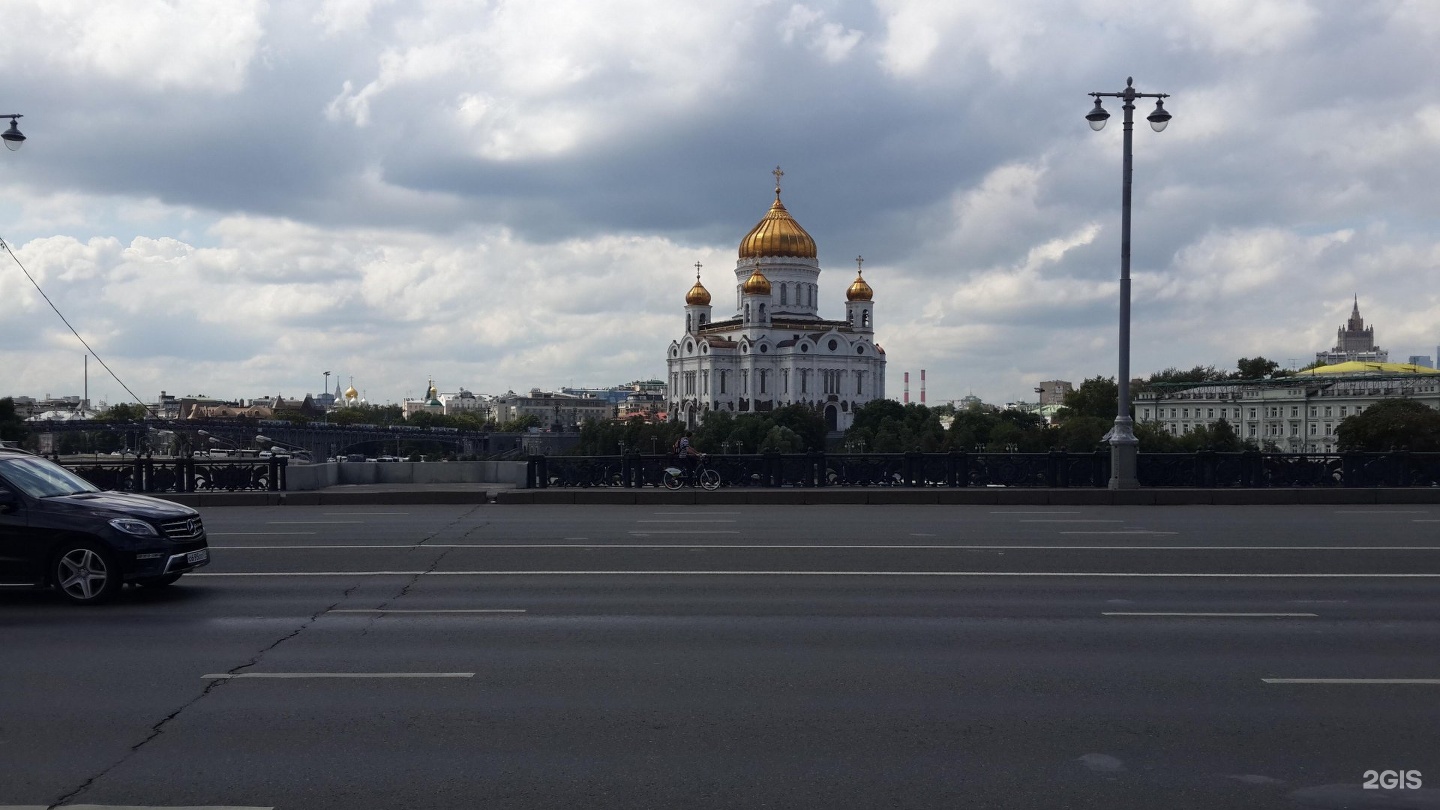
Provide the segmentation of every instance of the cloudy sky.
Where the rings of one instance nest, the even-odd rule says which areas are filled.
[[[730,301],[737,244],[771,202],[771,168],[784,166],[784,202],[820,245],[822,314],[839,319],[857,253],[876,292],[877,337],[890,357],[888,394],[899,399],[902,372],[928,369],[931,402],[973,393],[996,403],[1028,396],[1038,380],[1115,374],[1121,170],[1120,108],[1101,134],[1086,127],[1090,91],[1118,92],[1132,74],[1140,91],[1170,93],[1171,126],[1157,135],[1141,122],[1135,133],[1134,372],[1233,362],[1243,355],[1304,363],[1332,343],[1354,295],[1392,359],[1434,354],[1439,337],[1440,204],[1440,5],[1431,0],[774,0],[114,0],[9,0],[0,41],[0,113],[23,113],[24,149],[0,154],[0,235],[100,356],[143,398],[169,393],[238,397],[318,392],[326,370],[379,403],[419,395],[431,374],[443,391],[598,386],[664,375],[664,348],[683,328],[683,298],[699,261],[718,304]],[[84,351],[10,258],[0,254],[0,395],[80,394]],[[91,361],[91,398],[124,401],[124,391]]]

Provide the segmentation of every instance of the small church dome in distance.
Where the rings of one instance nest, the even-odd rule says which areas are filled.
[[[742,291],[744,294],[767,295],[771,295],[771,285],[768,279],[761,271],[759,264],[757,263],[752,273],[742,285]]]
[[[858,267],[863,264],[863,257],[857,257],[857,278],[849,287],[846,293],[846,297],[848,301],[870,301],[873,297],[873,290],[870,286],[863,278],[863,273]]]
[[[699,269],[701,265],[697,262],[696,266],[697,272],[695,284],[690,289],[687,293],[685,299],[687,305],[692,305],[707,306],[711,304],[711,295],[703,285],[700,280]]]

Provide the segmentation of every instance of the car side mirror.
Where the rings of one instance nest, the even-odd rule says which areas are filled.
[[[14,493],[5,489],[0,489],[0,514],[7,514],[14,511],[18,508],[19,502],[18,496]]]

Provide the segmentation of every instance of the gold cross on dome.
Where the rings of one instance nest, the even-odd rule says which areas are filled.
[[[776,179],[776,183],[775,192],[778,200],[781,192],[781,179],[785,173],[778,164],[772,172]]]
[[[857,255],[856,259],[857,265],[857,274],[863,273],[863,265],[864,261],[863,256]]]
[[[697,261],[694,266],[695,266],[697,273],[697,283],[700,278],[700,271],[702,267],[701,263]]]

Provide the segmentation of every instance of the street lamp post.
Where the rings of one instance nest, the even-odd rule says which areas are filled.
[[[1130,319],[1131,303],[1130,248],[1132,193],[1132,140],[1134,101],[1138,98],[1156,98],[1156,108],[1147,118],[1154,132],[1163,132],[1172,116],[1163,108],[1163,101],[1169,94],[1139,93],[1133,87],[1133,78],[1127,77],[1126,89],[1117,93],[1090,92],[1096,105],[1085,117],[1094,131],[1102,130],[1110,114],[1102,107],[1102,96],[1123,99],[1123,158],[1119,332],[1118,394],[1117,415],[1109,436],[1112,472],[1109,489],[1133,489],[1139,486],[1137,475],[1138,441],[1134,434],[1129,401],[1130,366]]]

